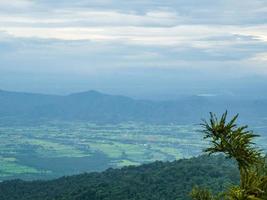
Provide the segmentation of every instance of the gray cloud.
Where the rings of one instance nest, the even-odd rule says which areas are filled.
[[[7,14],[11,19],[12,16],[23,17],[28,17],[33,19],[28,19],[30,21],[34,19],[38,22],[45,21],[46,18],[54,19],[55,21],[65,19],[63,23],[74,25],[73,21],[81,25],[106,25],[110,22],[112,25],[114,22],[114,18],[102,16],[102,18],[96,15],[96,11],[104,14],[112,12],[118,14],[117,17],[128,17],[128,21],[129,25],[137,25],[132,21],[137,20],[145,21],[149,19],[148,13],[157,12],[171,13],[172,15],[170,21],[164,25],[196,24],[237,25],[247,25],[266,24],[267,18],[267,2],[263,0],[242,0],[244,1],[236,0],[204,0],[200,1],[190,0],[165,1],[159,0],[140,0],[135,1],[127,0],[97,0],[88,1],[82,0],[76,1],[60,0],[56,1],[48,0],[15,0],[11,1],[0,1],[0,11],[3,14]],[[149,18],[151,21],[144,22],[144,25],[149,26],[163,25],[153,22],[153,16]],[[88,13],[88,16],[84,15],[82,19],[77,16],[79,12]],[[154,16],[154,20],[165,20],[162,16],[158,18]],[[128,22],[126,20],[119,20],[122,25]],[[16,19],[18,23],[23,20]],[[16,22],[14,18],[12,22]],[[25,24],[27,20],[24,21]]]
[[[39,1],[35,1],[35,4],[49,8],[82,8],[102,10],[115,10],[127,13],[131,12],[138,13],[141,15],[152,10],[165,10],[174,12],[184,20],[180,23],[191,24],[229,24],[233,25],[240,24],[259,24],[266,23],[267,19],[267,2],[263,0],[256,0],[252,1],[248,0],[216,0],[218,1],[210,0],[201,0],[203,1],[187,0],[166,1],[158,0],[139,0],[135,1],[127,0],[109,0],[85,1],[81,0],[77,1],[68,1],[64,0],[54,1]]]
[[[267,70],[267,2],[262,0],[217,0],[205,0],[201,1],[189,0],[166,1],[160,0],[94,0],[90,1],[80,0],[75,1],[61,0],[15,0],[13,1],[0,1],[0,75],[0,87],[26,89],[54,92],[89,89],[103,89],[109,91],[115,89],[119,92],[130,90],[140,90],[144,93],[156,87],[161,91],[185,87],[189,90],[193,88],[197,89],[199,85],[207,88],[209,84],[217,80],[221,81],[254,75],[267,76]]]

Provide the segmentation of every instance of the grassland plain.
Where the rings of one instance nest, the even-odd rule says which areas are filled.
[[[80,173],[87,171],[99,171],[111,167],[122,167],[128,165],[138,165],[142,163],[148,163],[157,160],[167,161],[199,155],[206,144],[201,138],[201,134],[197,132],[198,126],[194,125],[179,125],[175,124],[163,125],[154,125],[142,123],[135,123],[111,124],[101,125],[83,122],[72,122],[52,121],[41,125],[23,126],[0,126],[0,180],[4,180],[14,178],[33,179],[42,178],[54,178],[59,176]],[[262,137],[258,142],[262,147],[266,146],[267,137]],[[257,131],[265,129],[267,127],[255,127]]]

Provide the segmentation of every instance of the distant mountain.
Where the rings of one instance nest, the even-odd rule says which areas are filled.
[[[66,96],[38,94],[15,92],[11,92],[0,90],[0,122],[14,122],[18,123],[27,121],[32,122],[47,120],[82,120],[100,123],[116,123],[130,121],[157,123],[190,123],[199,122],[200,118],[206,117],[207,113],[211,111],[221,113],[227,109],[233,113],[241,113],[241,119],[256,121],[267,117],[267,99],[256,100],[250,99],[241,99],[230,97],[204,95],[183,97],[174,101],[158,101],[136,100],[128,97],[103,94],[96,91],[91,91],[71,94]]]
[[[156,162],[136,167],[127,167],[120,169],[109,169],[100,173],[92,173],[60,178],[55,180],[45,181],[34,181],[30,182],[18,180],[0,182],[0,200],[90,200],[175,200],[179,199],[184,200],[189,200],[189,193],[193,186],[197,185],[210,188],[215,192],[222,192],[230,184],[238,184],[239,174],[236,166],[231,160],[227,160],[221,156],[214,157],[200,156],[201,157],[180,160],[172,162]]]

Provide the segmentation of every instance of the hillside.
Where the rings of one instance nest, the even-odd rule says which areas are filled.
[[[47,181],[36,181],[28,182],[17,180],[7,181],[0,183],[0,200],[116,200],[189,200],[188,194],[194,185],[201,185],[211,188],[214,192],[223,191],[225,186],[238,182],[238,171],[232,161],[226,159],[221,156],[212,157],[200,156],[201,157],[180,160],[172,162],[156,162],[136,167],[127,167],[120,169],[109,169],[101,173],[92,173],[60,178],[55,180]]]
[[[199,119],[204,118],[208,111],[218,112],[222,112],[227,109],[234,113],[240,113],[245,121],[252,123],[267,116],[267,100],[263,99],[256,100],[250,99],[242,99],[231,97],[222,97],[194,96],[182,97],[174,101],[159,101],[136,100],[128,97],[104,94],[94,91],[83,92],[64,96],[36,94],[15,92],[0,91],[0,123],[18,123],[35,122],[47,120],[74,120],[89,121],[99,123],[117,123],[130,121],[156,123],[190,123],[199,122]]]

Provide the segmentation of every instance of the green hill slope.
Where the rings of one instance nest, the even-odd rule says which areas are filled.
[[[156,162],[136,167],[127,167],[120,169],[110,169],[100,173],[83,174],[69,177],[63,177],[59,179],[48,181],[37,181],[27,182],[19,180],[5,181],[0,184],[0,200],[185,200],[189,199],[188,194],[191,190],[193,186],[198,185],[209,187],[215,192],[219,192],[224,190],[225,186],[238,182],[238,170],[233,162],[220,156],[213,157],[201,156],[200,157],[180,160],[172,162]]]

